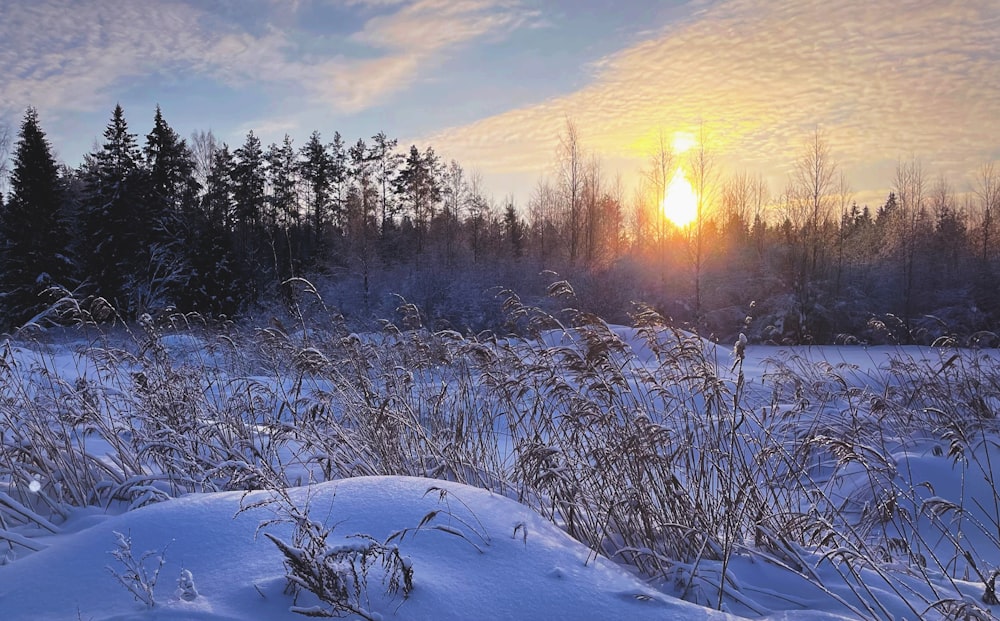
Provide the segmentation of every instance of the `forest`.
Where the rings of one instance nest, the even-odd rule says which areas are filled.
[[[558,311],[545,293],[553,282],[572,282],[575,308],[624,324],[642,302],[683,327],[729,343],[741,331],[753,342],[787,344],[915,343],[994,344],[1000,297],[996,284],[1000,169],[985,163],[967,188],[925,169],[916,157],[899,161],[883,204],[859,206],[822,130],[804,137],[785,188],[770,188],[762,175],[722,169],[706,141],[681,154],[662,138],[633,189],[611,176],[569,118],[561,129],[549,174],[540,178],[525,206],[489,195],[479,174],[437,154],[432,146],[404,148],[384,133],[351,143],[338,132],[328,141],[316,131],[299,147],[290,136],[266,147],[251,130],[235,149],[204,130],[182,139],[156,108],[151,131],[140,140],[117,105],[96,148],[76,168],[56,161],[36,110],[29,107],[17,132],[5,132],[3,166],[9,192],[0,194],[0,303],[4,330],[72,322],[81,312],[105,322],[186,311],[217,319],[276,320],[294,302],[289,279],[306,278],[357,329],[376,327],[404,304],[418,312],[423,325],[467,333],[517,331],[503,312],[501,292],[515,292],[527,301]],[[697,219],[678,227],[663,216],[661,204],[671,176],[682,168],[697,196]]]

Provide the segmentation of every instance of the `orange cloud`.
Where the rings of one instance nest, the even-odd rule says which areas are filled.
[[[705,7],[595,64],[592,82],[578,91],[428,136],[427,140],[454,157],[489,174],[538,171],[550,165],[565,117],[573,119],[587,147],[638,168],[645,160],[644,146],[660,131],[690,130],[703,121],[713,141],[712,147],[729,166],[757,168],[778,176],[786,174],[806,136],[818,125],[827,132],[840,165],[860,176],[872,162],[895,161],[898,156],[917,155],[937,171],[960,176],[974,169],[1000,147],[1000,73],[995,70],[1000,57],[995,34],[1000,31],[1000,6],[993,0],[946,3],[916,0],[870,2],[866,0],[773,2],[729,0]],[[869,180],[855,180],[861,190]]]

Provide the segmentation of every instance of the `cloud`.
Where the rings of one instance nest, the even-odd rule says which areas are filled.
[[[367,21],[361,30],[351,35],[350,40],[377,51],[378,55],[373,59],[328,64],[322,72],[331,79],[320,91],[326,94],[335,105],[347,111],[356,111],[384,101],[387,96],[404,90],[421,77],[421,68],[441,62],[447,52],[477,39],[498,40],[538,16],[536,12],[524,9],[519,2],[511,0],[418,0],[405,4],[380,0],[361,0],[366,4],[402,6],[398,11],[373,17]]]
[[[382,49],[396,50],[404,53],[428,54],[487,35],[499,36],[506,33],[523,22],[527,14],[520,11],[515,3],[486,0],[418,0],[391,14],[374,17],[366,23],[363,29],[351,37],[353,40]]]
[[[575,121],[585,144],[609,157],[641,165],[647,146],[659,131],[690,131],[703,122],[714,150],[730,165],[780,172],[788,169],[815,126],[825,128],[840,164],[862,176],[867,163],[892,161],[913,154],[948,174],[966,174],[997,149],[1000,128],[1000,74],[995,70],[1000,54],[995,37],[1000,28],[1000,6],[994,0],[942,3],[930,0],[762,2],[758,0],[729,0],[696,6],[689,16],[596,63],[592,81],[578,91],[435,134],[426,138],[460,160],[497,172],[537,171],[552,162],[558,133],[567,117]]]
[[[282,14],[281,27],[272,24],[252,33],[240,28],[230,17],[212,15],[193,3],[134,0],[124,3],[107,0],[40,0],[33,3],[0,0],[5,18],[0,23],[0,83],[0,108],[20,108],[30,103],[45,108],[85,110],[107,105],[124,80],[172,72],[180,76],[190,72],[238,86],[259,82],[284,86],[281,91],[308,95],[312,103],[343,112],[357,112],[386,101],[390,96],[405,90],[454,49],[475,39],[503,37],[533,15],[514,0],[414,0],[360,0],[341,3],[364,13],[375,11],[352,36],[331,35],[307,58],[296,57],[296,43],[306,36],[295,28],[293,16],[308,0],[297,1],[292,7],[274,2],[240,4],[248,13],[261,12],[256,24],[268,24],[268,16]]]
[[[28,3],[10,1],[2,2],[4,19],[0,21],[0,40],[5,41],[0,51],[0,80],[5,85],[0,94],[0,107],[21,107],[30,103],[38,106],[77,109],[89,108],[96,104],[107,105],[106,92],[122,78],[143,74],[153,66],[171,68],[195,59],[205,50],[204,40],[199,35],[197,13],[182,5],[173,5],[141,0],[125,3],[86,1],[46,0]]]

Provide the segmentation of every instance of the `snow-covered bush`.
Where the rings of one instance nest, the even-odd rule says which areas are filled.
[[[153,550],[144,552],[137,559],[133,550],[131,535],[114,531],[117,547],[109,552],[121,567],[106,566],[106,568],[121,586],[127,590],[135,599],[149,608],[155,607],[156,603],[154,591],[160,573],[165,563],[165,548],[160,551]]]
[[[191,571],[186,569],[182,569],[177,580],[177,589],[176,594],[179,599],[185,601],[194,601],[200,596],[195,585],[193,575]]]
[[[337,617],[352,615],[368,620],[377,618],[370,611],[369,578],[377,575],[389,596],[401,595],[406,598],[413,589],[413,571],[408,559],[404,558],[395,545],[379,542],[369,535],[357,534],[334,541],[333,529],[309,516],[309,507],[300,510],[283,489],[271,489],[272,497],[259,503],[244,507],[243,510],[263,506],[275,506],[278,517],[261,525],[261,529],[279,523],[292,524],[291,540],[286,540],[270,532],[263,533],[283,554],[289,590],[296,596],[292,612],[315,617]],[[298,600],[304,590],[317,599],[315,604],[299,605]]]

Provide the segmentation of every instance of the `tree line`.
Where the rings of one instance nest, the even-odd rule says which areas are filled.
[[[296,275],[333,273],[342,268],[368,273],[382,264],[414,259],[442,247],[449,261],[456,261],[460,229],[471,228],[472,252],[479,258],[503,252],[504,237],[514,236],[510,251],[515,254],[522,223],[510,203],[505,224],[492,215],[477,178],[468,179],[458,162],[445,163],[431,147],[399,153],[396,141],[381,133],[348,145],[338,132],[328,144],[314,131],[302,148],[295,148],[290,137],[265,147],[251,130],[237,149],[218,143],[210,132],[197,132],[189,144],[169,126],[158,107],[143,145],[129,129],[122,107],[117,105],[103,134],[103,143],[76,168],[58,165],[33,107],[25,112],[11,161],[9,197],[0,196],[0,300],[6,330],[37,319],[60,300],[97,302],[127,321],[141,313],[171,308],[214,315],[235,315],[262,299],[283,296],[282,283]]]
[[[414,298],[426,321],[465,330],[498,329],[504,322],[491,286],[509,287],[544,302],[545,285],[554,278],[566,278],[575,286],[576,306],[622,322],[640,301],[704,333],[726,338],[741,330],[759,341],[812,342],[890,338],[907,342],[949,334],[984,334],[1000,316],[1000,294],[996,290],[996,216],[1000,203],[1000,172],[986,164],[969,192],[958,193],[943,176],[931,181],[918,160],[900,161],[884,204],[859,207],[820,130],[806,140],[785,188],[774,193],[760,175],[720,170],[703,134],[695,150],[678,155],[661,136],[643,170],[639,186],[627,191],[619,177],[609,177],[598,155],[587,150],[572,120],[561,129],[550,175],[540,179],[524,208],[487,196],[480,176],[438,155],[432,147],[403,149],[383,132],[349,144],[337,131],[328,142],[316,131],[298,148],[290,137],[265,147],[251,130],[235,149],[203,131],[181,139],[156,108],[152,128],[142,142],[130,131],[121,105],[114,108],[100,145],[75,168],[56,163],[35,109],[26,110],[9,164],[9,193],[0,197],[0,306],[6,331],[81,304],[124,319],[172,308],[215,316],[237,316],[258,305],[291,300],[290,278],[301,276],[329,287],[344,313],[363,323],[387,312],[387,299],[395,292]],[[698,219],[681,228],[664,219],[661,204],[669,179],[682,166],[696,193]]]

